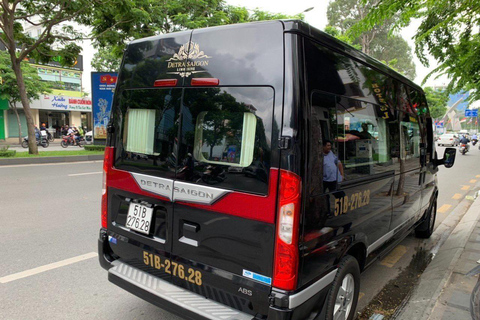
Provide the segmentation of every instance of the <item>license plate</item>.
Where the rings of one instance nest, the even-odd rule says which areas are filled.
[[[151,225],[151,221],[153,210],[154,209],[147,206],[135,203],[130,203],[129,209],[127,217],[126,226],[131,229],[145,234],[149,234]]]

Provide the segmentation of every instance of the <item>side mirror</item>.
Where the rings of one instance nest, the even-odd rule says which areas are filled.
[[[454,148],[446,148],[445,151],[444,156],[442,160],[436,160],[436,166],[444,164],[446,168],[450,168],[453,167],[455,161],[456,153],[456,149]]]

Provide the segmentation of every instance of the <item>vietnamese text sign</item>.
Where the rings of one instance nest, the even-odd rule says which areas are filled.
[[[92,101],[89,97],[82,98],[72,97],[57,95],[43,95],[37,100],[32,101],[31,104],[32,109],[37,109],[57,111],[71,111],[92,112]],[[17,104],[18,107],[22,108],[22,105]]]
[[[106,131],[108,123],[110,119],[111,106],[113,101],[113,96],[117,78],[117,73],[110,73],[92,72],[91,77],[92,81],[92,95],[94,131],[94,139],[106,139]]]
[[[478,110],[472,110],[466,109],[465,112],[465,116],[468,117],[477,117],[478,115]]]

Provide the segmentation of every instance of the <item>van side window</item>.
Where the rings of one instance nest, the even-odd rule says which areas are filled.
[[[337,139],[340,159],[344,165],[345,176],[345,180],[353,180],[364,176],[381,173],[392,170],[395,156],[391,154],[392,142],[393,138],[391,130],[395,124],[394,113],[390,108],[384,105],[382,106],[346,98],[337,99]]]
[[[336,189],[333,182],[337,181],[341,178],[337,169],[339,162],[334,159],[338,154],[337,144],[335,140],[336,134],[336,125],[335,96],[318,92],[313,92],[311,96],[310,124],[308,135],[311,139],[309,154],[308,176],[310,180],[308,184],[310,189],[308,193],[312,196],[322,194],[326,191],[333,191],[325,189]],[[334,161],[332,166],[325,162],[324,146],[328,140],[330,142],[332,154],[330,156]],[[326,183],[330,182],[330,188],[327,188]],[[324,172],[327,170],[331,171],[330,173]]]
[[[413,169],[421,164],[418,160],[420,157],[420,147],[421,139],[420,128],[417,116],[411,103],[405,87],[401,84],[399,95],[399,104],[400,134],[400,141],[402,148],[401,154],[402,160],[406,160],[407,168],[406,166],[405,170]],[[411,169],[410,166],[414,166]]]

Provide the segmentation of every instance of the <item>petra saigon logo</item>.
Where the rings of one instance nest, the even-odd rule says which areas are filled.
[[[191,75],[191,74],[205,72],[207,71],[202,70],[197,70],[197,67],[203,67],[208,66],[209,60],[204,60],[212,57],[205,55],[203,51],[200,51],[200,48],[198,44],[190,41],[181,46],[178,52],[174,54],[172,58],[168,59],[168,69],[174,69],[177,71],[168,72],[166,73],[172,74],[176,74],[182,77],[187,77]]]

